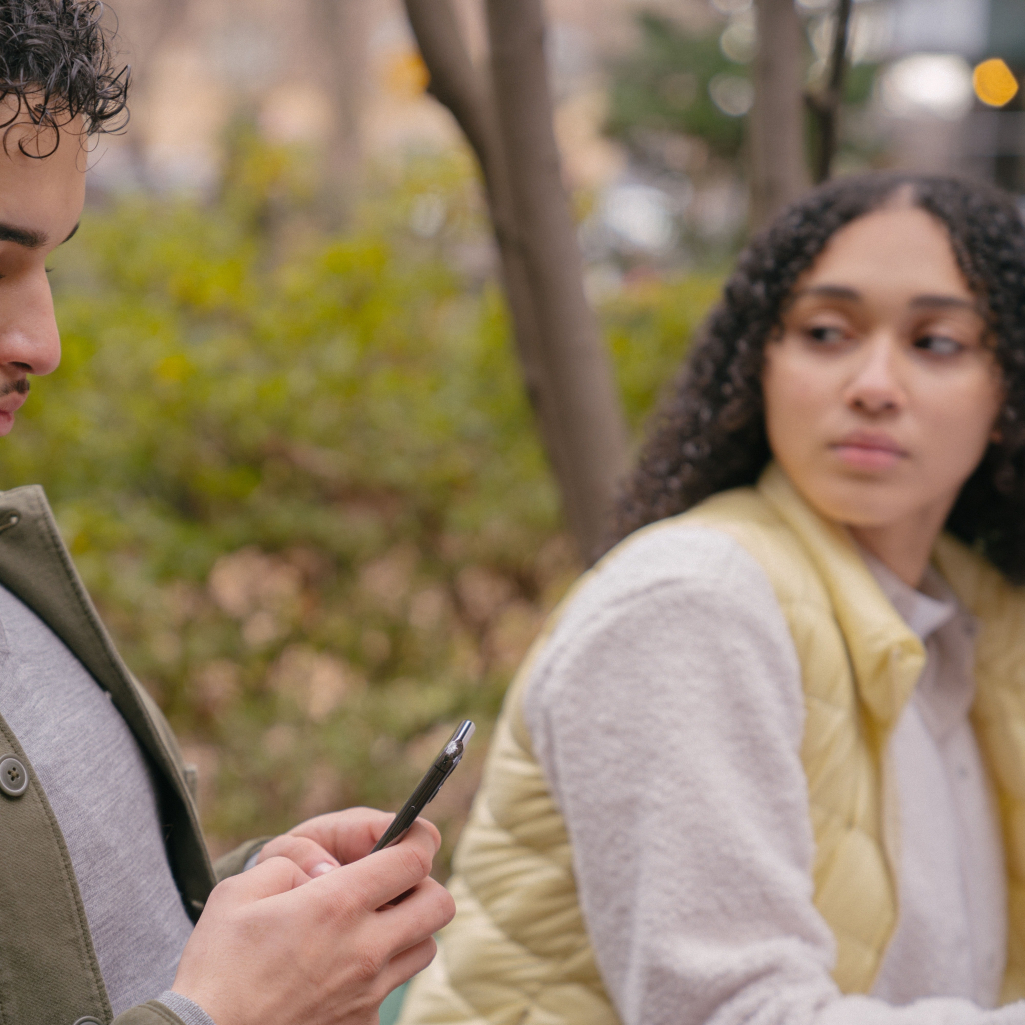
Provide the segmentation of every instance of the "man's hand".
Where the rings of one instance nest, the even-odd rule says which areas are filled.
[[[393,819],[394,815],[370,808],[358,807],[323,815],[310,819],[268,842],[259,853],[256,864],[260,864],[272,857],[287,857],[312,878],[327,872],[341,864],[348,864],[363,857],[371,850]],[[434,825],[423,820],[422,824],[435,836],[436,844],[440,844],[440,838]]]
[[[428,875],[439,842],[437,830],[418,820],[399,844],[364,858],[390,820],[390,816],[358,808],[347,826],[343,818],[320,836],[342,865],[313,879],[291,859],[271,856],[250,870],[225,880],[215,888],[181,958],[173,989],[200,1005],[218,1025],[376,1025],[379,1004],[389,992],[424,968],[436,952],[432,934],[452,919],[455,904],[445,889]],[[408,895],[398,905],[389,904],[408,890]]]

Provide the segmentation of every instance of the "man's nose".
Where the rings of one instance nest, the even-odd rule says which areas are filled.
[[[0,368],[15,368],[21,372],[36,375],[50,374],[60,363],[60,340],[49,283],[44,269],[40,267],[38,272],[26,273],[14,288],[8,290],[0,307]]]
[[[895,342],[887,336],[869,339],[856,355],[857,359],[851,378],[846,389],[845,399],[850,406],[873,415],[900,408],[904,404],[905,396],[899,378],[897,364],[899,356]]]

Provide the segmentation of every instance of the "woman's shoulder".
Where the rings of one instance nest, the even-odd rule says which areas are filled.
[[[572,718],[595,702],[616,720],[649,720],[653,714],[679,718],[678,704],[702,703],[710,715],[748,703],[764,722],[775,722],[790,735],[803,720],[800,666],[788,626],[767,574],[746,548],[729,533],[682,519],[642,531],[623,542],[583,579],[558,615],[558,620],[524,678],[523,712],[536,751],[545,750],[549,717]]]
[[[607,628],[610,622],[628,615],[648,617],[653,624],[685,617],[694,610],[721,616],[724,624],[738,625],[746,621],[781,624],[783,619],[773,587],[760,562],[729,532],[679,517],[639,531],[619,544],[584,577],[561,610],[548,647],[553,652],[590,634]]]
[[[662,574],[697,585],[704,581],[713,586],[727,582],[736,574],[768,581],[782,607],[813,605],[827,609],[830,603],[821,576],[798,534],[759,487],[742,487],[715,494],[681,515],[649,524],[623,540],[596,568],[611,568],[610,580],[601,584],[622,583],[636,572]]]
[[[783,605],[795,600],[825,598],[820,577],[795,533],[753,489],[745,488],[715,496],[683,515],[656,522],[633,533],[613,548],[581,582],[580,592],[609,597],[667,585],[730,597],[748,581],[771,589]]]
[[[611,597],[625,595],[673,584],[704,591],[733,590],[740,581],[766,577],[764,569],[727,526],[712,525],[684,517],[677,517],[641,529],[620,542],[591,572],[582,590]]]

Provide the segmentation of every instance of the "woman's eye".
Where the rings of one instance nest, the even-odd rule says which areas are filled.
[[[915,347],[940,356],[946,356],[955,355],[964,349],[964,345],[956,340],[947,336],[937,335],[926,335],[915,340]]]
[[[836,343],[842,341],[846,335],[844,331],[841,327],[820,325],[811,327],[806,330],[807,336],[812,340],[819,343],[826,344]]]

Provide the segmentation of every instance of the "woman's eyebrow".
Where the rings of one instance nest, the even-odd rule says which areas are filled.
[[[858,302],[863,299],[862,294],[852,287],[824,284],[812,286],[799,290],[791,296],[791,303],[806,296],[816,296],[846,301]]]
[[[913,308],[952,308],[965,309],[979,313],[979,304],[975,301],[956,296],[946,295],[932,295],[928,294],[914,297],[908,304]]]
[[[958,296],[945,294],[922,294],[912,298],[908,304],[910,308],[945,309],[964,309],[981,314],[980,305],[977,301]],[[790,301],[792,303],[801,298],[811,296],[850,302],[859,302],[864,300],[863,294],[856,289],[846,286],[824,284],[807,287],[793,294]]]

